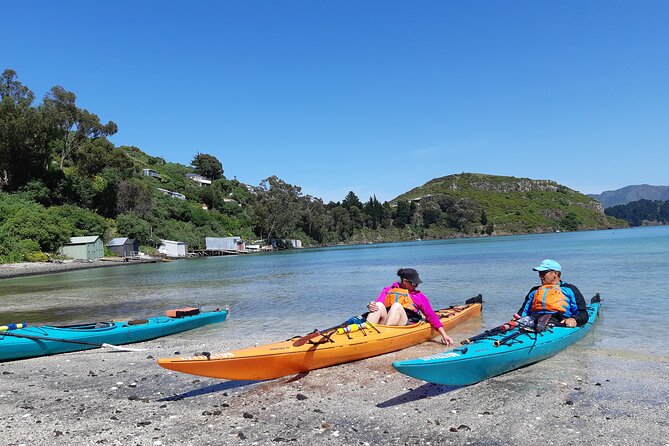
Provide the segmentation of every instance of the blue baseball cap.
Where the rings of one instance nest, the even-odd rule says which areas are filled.
[[[561,266],[557,261],[550,259],[546,259],[541,262],[539,266],[533,268],[534,271],[560,271],[561,273]]]

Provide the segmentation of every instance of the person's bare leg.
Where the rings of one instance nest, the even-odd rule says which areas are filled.
[[[386,325],[406,325],[408,321],[408,318],[403,306],[396,302],[391,307],[388,313]]]
[[[366,318],[370,323],[375,324],[381,324],[383,325],[387,324],[388,314],[386,308],[381,303],[377,303],[377,311],[370,312]]]

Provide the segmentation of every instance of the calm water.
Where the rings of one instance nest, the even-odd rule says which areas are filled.
[[[505,321],[517,310],[529,288],[538,283],[538,275],[530,269],[546,257],[556,258],[563,266],[563,279],[578,286],[588,300],[598,291],[604,300],[604,318],[589,342],[596,348],[667,356],[665,342],[668,338],[669,288],[665,279],[669,273],[669,226],[631,229],[373,245],[306,250],[246,256],[233,256],[90,270],[0,281],[0,322],[65,323],[153,316],[173,306],[230,306],[230,318],[215,329],[205,327],[205,336],[228,336],[232,339],[280,339],[333,325],[364,311],[365,304],[393,281],[398,267],[415,267],[424,281],[421,288],[436,308],[463,302],[467,298],[482,292],[485,300],[483,317],[451,332],[457,339]]]

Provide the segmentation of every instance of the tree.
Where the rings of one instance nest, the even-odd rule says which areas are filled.
[[[485,213],[485,209],[482,209],[481,212],[480,221],[481,225],[487,225],[488,221],[486,211]]]
[[[217,180],[223,176],[223,167],[220,161],[213,155],[197,153],[191,162],[191,165],[195,168],[195,172],[211,180]]]
[[[140,218],[135,215],[127,214],[119,214],[116,220],[118,234],[130,238],[137,240],[141,244],[148,245],[154,243],[151,226],[147,221]]]
[[[117,195],[117,213],[133,213],[141,217],[146,217],[150,214],[153,207],[153,196],[151,190],[139,180],[133,179],[134,180],[123,181],[118,184]]]
[[[107,124],[101,124],[99,117],[85,109],[81,109],[76,106],[76,95],[60,86],[54,86],[45,97],[42,106],[45,113],[58,130],[59,134],[55,142],[59,153],[61,170],[63,169],[65,160],[71,157],[88,138],[96,138],[109,136],[115,134],[118,130],[116,124],[110,120]]]
[[[560,225],[564,230],[573,231],[577,230],[581,222],[580,218],[574,213],[570,212],[560,221]]]
[[[16,240],[31,240],[37,243],[43,252],[54,252],[65,243],[69,241],[69,237],[73,233],[74,229],[68,222],[64,222],[59,216],[57,207],[52,207],[47,209],[39,205],[34,205],[21,208],[0,227],[0,232]]]
[[[439,224],[442,220],[442,213],[441,209],[437,203],[433,201],[427,201],[421,204],[421,213],[424,226],[427,227],[433,224]]]
[[[357,196],[353,191],[349,191],[348,193],[342,202],[342,206],[348,210],[352,209],[350,208],[354,206],[355,206],[359,209],[360,209],[364,208],[361,202]]]
[[[407,225],[411,223],[413,212],[411,205],[408,201],[401,200],[397,202],[397,206],[394,213],[393,220],[393,225],[399,228],[403,228]]]
[[[92,211],[71,205],[66,205],[49,209],[54,209],[57,216],[73,228],[72,236],[82,236],[97,235],[103,238],[109,229],[109,224],[104,218]]]
[[[303,231],[310,237],[317,242],[322,243],[329,241],[337,241],[332,240],[334,236],[331,228],[332,218],[322,200],[323,199],[307,196],[302,199],[302,222],[301,226]]]
[[[287,238],[292,235],[300,221],[300,207],[299,200],[302,195],[301,188],[288,184],[274,175],[261,182],[259,187],[255,189],[255,194],[251,204],[251,212],[256,221],[256,231],[269,241],[273,238]]]
[[[477,216],[479,213],[479,207],[477,203],[470,199],[465,197],[466,198],[460,198],[454,201],[448,210],[448,219],[451,226],[463,232],[467,232],[469,225],[477,221]]]
[[[392,223],[392,219],[393,211],[390,205],[390,203],[386,202],[384,202],[382,206],[382,214],[380,224],[382,228],[386,228],[390,227]]]
[[[375,195],[374,197],[370,197],[369,201],[364,205],[363,210],[367,217],[367,226],[372,229],[377,229],[381,223],[383,216],[383,207],[377,199]]]
[[[103,169],[111,164],[111,158],[113,157],[114,145],[105,138],[98,138],[96,139],[88,139],[81,144],[75,158],[75,164],[77,172],[83,176],[92,177],[100,173]]]
[[[35,95],[17,79],[16,71],[6,69],[0,77],[0,186],[13,192],[32,180],[42,178],[47,170],[50,157],[49,143],[53,138],[55,130],[44,118],[42,111],[31,106]]]
[[[351,206],[348,211],[350,216],[351,222],[354,229],[361,229],[365,224],[365,215],[361,209],[356,206]]]
[[[335,231],[338,235],[340,240],[345,240],[353,234],[353,225],[351,221],[350,215],[346,208],[340,205],[332,209],[331,212],[334,228]]]

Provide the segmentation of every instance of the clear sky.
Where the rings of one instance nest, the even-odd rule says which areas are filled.
[[[662,0],[438,1],[346,0],[144,1],[0,0],[0,70],[11,67],[40,100],[52,85],[60,85],[76,94],[79,106],[117,123],[120,131],[110,139],[117,145],[134,145],[151,155],[188,165],[197,152],[213,154],[224,164],[225,176],[255,185],[272,174],[302,188],[304,193],[339,202],[351,189],[365,202],[373,193],[383,202],[434,178],[464,171],[554,180],[584,193],[597,193],[633,184],[669,185],[669,2]]]

